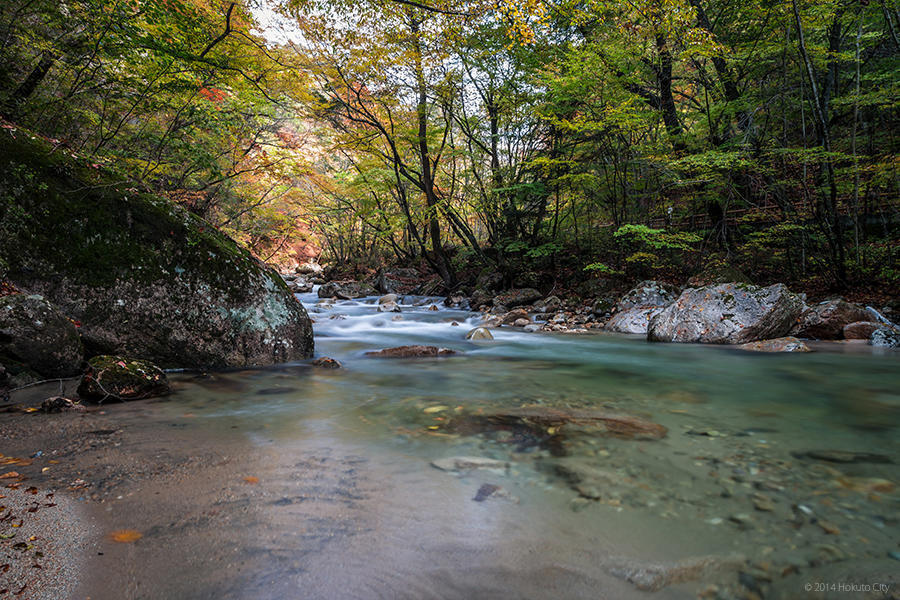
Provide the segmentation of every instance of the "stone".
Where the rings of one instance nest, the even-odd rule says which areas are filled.
[[[133,185],[104,169],[86,169],[42,138],[0,130],[0,189],[10,191],[0,197],[0,262],[8,265],[7,278],[19,289],[41,295],[66,316],[81,323],[79,332],[88,354],[115,354],[138,356],[164,367],[220,368],[270,365],[309,358],[313,349],[312,327],[306,311],[279,275],[210,224],[164,198],[128,189]]]
[[[526,333],[533,333],[537,332],[541,330],[541,325],[534,323],[530,323],[532,324],[525,325],[523,329]]]
[[[472,295],[470,299],[470,304],[471,308],[477,310],[486,305],[490,304],[492,297],[490,293],[484,290],[479,289],[475,291]]]
[[[515,503],[519,502],[518,498],[512,495],[500,486],[495,484],[485,483],[480,486],[472,500],[476,502],[482,502],[489,499],[504,499]]]
[[[382,296],[378,299],[378,305],[391,303],[396,304],[399,302],[399,296],[393,293],[389,293]]]
[[[679,298],[650,320],[647,336],[650,341],[693,343],[741,344],[754,341],[782,337],[788,333],[803,309],[802,300],[780,283],[764,288],[750,285],[730,283],[700,288],[689,288],[683,291]]]
[[[794,337],[783,337],[779,338],[746,343],[738,346],[739,349],[749,351],[772,353],[783,352],[811,352],[811,349],[802,341]]]
[[[660,313],[664,307],[660,306],[652,306],[650,307],[636,307],[617,312],[608,320],[604,327],[606,330],[620,333],[637,334],[647,335],[650,319]]]
[[[521,319],[516,319],[513,324],[513,326],[518,327],[524,327],[530,324],[531,324],[531,320],[527,318],[519,318]]]
[[[366,356],[380,358],[407,358],[430,357],[439,357],[455,355],[457,352],[447,348],[441,348],[433,346],[417,345],[408,345],[404,346],[389,348],[365,353]]]
[[[297,279],[288,283],[288,287],[292,293],[307,293],[311,292],[313,288],[313,284],[305,280]]]
[[[95,402],[101,402],[107,400],[135,400],[167,395],[171,392],[165,373],[154,365],[146,361],[129,359],[120,356],[106,355],[92,357],[77,389],[78,396],[83,399]]]
[[[383,303],[379,303],[378,308],[378,312],[401,312],[400,306],[395,302],[385,302]]]
[[[808,308],[800,317],[799,321],[791,333],[797,337],[830,340],[843,338],[843,326],[856,322],[870,320],[870,315],[864,307],[847,302],[842,299],[833,299],[818,304]]]
[[[881,327],[873,332],[868,344],[876,347],[895,348],[900,348],[900,331],[890,327]]]
[[[324,270],[322,266],[315,262],[309,262],[298,265],[295,269],[295,273],[299,274],[312,275],[316,275],[321,274]]]
[[[350,280],[345,280],[341,281],[332,281],[324,284],[319,287],[317,294],[319,298],[334,298],[346,300],[356,299],[374,295],[376,294],[376,290],[370,285]]]
[[[509,468],[509,462],[481,457],[461,456],[438,459],[431,462],[432,466],[441,470],[450,472],[469,471],[479,469],[483,469],[504,472]]]
[[[681,583],[704,580],[721,574],[735,571],[747,561],[742,557],[733,557],[723,558],[710,556],[690,558],[671,563],[643,563],[622,559],[613,559],[606,567],[607,572],[631,583],[640,590],[648,592],[657,592],[668,586]]]
[[[542,294],[538,290],[531,288],[523,288],[519,289],[512,289],[497,295],[493,299],[494,306],[504,306],[510,308],[530,304],[542,298]]]
[[[678,288],[672,285],[652,280],[644,280],[624,295],[616,304],[616,311],[624,311],[635,307],[666,306],[674,302],[678,295]]]
[[[41,412],[52,414],[54,413],[71,412],[86,412],[86,407],[74,400],[60,396],[55,397],[47,398],[42,403],[40,408]]]
[[[872,335],[875,331],[883,326],[882,324],[870,321],[857,321],[846,325],[843,327],[842,334],[844,339],[859,339],[866,340],[870,339]]]
[[[835,463],[873,463],[890,464],[894,462],[886,455],[865,452],[839,451],[837,450],[811,450],[811,451],[791,453],[798,458],[810,458],[823,461]]]
[[[482,340],[494,340],[493,336],[487,328],[483,327],[477,327],[467,332],[465,339],[473,341]]]
[[[337,369],[342,368],[341,363],[335,359],[328,357],[321,357],[310,363],[315,367],[329,369]]]
[[[614,311],[616,307],[616,302],[614,299],[607,297],[599,297],[592,303],[590,311],[592,315],[601,317]]]
[[[529,315],[527,311],[523,309],[516,309],[506,313],[506,314],[501,317],[501,324],[508,325],[514,324],[517,320],[522,319],[527,319],[530,323]]]
[[[474,425],[475,430],[499,426],[509,426],[540,430],[544,434],[549,427],[555,430],[567,425],[595,427],[610,436],[631,439],[659,440],[665,437],[668,431],[666,427],[631,415],[592,410],[563,409],[535,406],[531,407],[512,408],[500,411],[468,415],[463,415],[456,424],[464,429],[469,425]]]
[[[80,374],[84,350],[76,325],[49,302],[39,295],[12,294],[0,298],[0,360],[11,377],[23,370],[30,370],[45,378],[67,377]]]

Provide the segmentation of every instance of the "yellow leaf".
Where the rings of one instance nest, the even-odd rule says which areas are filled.
[[[142,538],[143,534],[138,531],[129,529],[124,529],[115,531],[110,534],[110,537],[113,541],[121,543],[132,543]]]
[[[242,479],[247,483],[250,484],[256,484],[259,482],[259,478],[254,476],[247,476]]]
[[[427,414],[431,414],[440,412],[444,411],[448,409],[448,407],[443,405],[439,405],[437,406],[433,406],[425,408],[423,412]]]

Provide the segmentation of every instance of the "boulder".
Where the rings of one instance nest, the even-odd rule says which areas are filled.
[[[522,288],[520,289],[512,289],[498,295],[493,298],[493,304],[496,306],[504,306],[510,308],[530,304],[542,298],[542,294],[538,290],[531,288]]]
[[[664,310],[664,306],[651,306],[649,307],[637,307],[618,312],[613,315],[605,325],[606,330],[620,333],[637,334],[647,335],[650,319]]]
[[[674,302],[678,295],[678,289],[674,286],[664,283],[652,280],[647,280],[640,283],[624,295],[616,304],[616,311],[623,311],[637,307],[666,306]]]
[[[614,299],[607,297],[600,297],[595,299],[591,306],[590,311],[592,315],[601,317],[614,311],[616,307],[616,302]]]
[[[311,364],[315,367],[329,369],[337,369],[342,368],[341,363],[335,359],[328,357],[321,357],[314,360]]]
[[[401,312],[399,305],[395,302],[386,302],[384,303],[379,303],[378,308],[378,312]]]
[[[17,370],[30,370],[43,377],[49,378],[73,376],[81,372],[84,350],[75,324],[40,295],[11,294],[0,298],[0,360],[12,376],[16,375]]]
[[[470,304],[471,308],[477,310],[486,305],[490,304],[492,297],[488,292],[480,289],[475,291],[472,295],[470,299]]]
[[[384,349],[377,351],[366,352],[366,356],[381,358],[408,358],[448,356],[458,354],[454,350],[432,346],[418,345],[409,345]]]
[[[900,331],[890,327],[882,327],[873,332],[869,342],[871,346],[891,348],[900,348]]]
[[[528,319],[530,323],[529,315],[527,311],[523,309],[515,309],[501,316],[501,321],[500,321],[502,325],[509,325],[514,324],[517,320],[522,319]]]
[[[385,294],[409,292],[415,287],[419,280],[420,276],[417,270],[412,268],[398,268],[396,269],[383,270],[378,273],[373,282],[374,287],[377,291]]]
[[[466,334],[465,339],[473,341],[482,340],[494,340],[493,336],[489,330],[484,327],[478,327],[471,330]]]
[[[377,292],[373,287],[367,284],[349,280],[331,281],[320,286],[317,293],[319,298],[334,298],[346,300],[350,300],[375,295]]]
[[[781,337],[788,334],[803,309],[802,300],[782,284],[778,284],[763,288],[751,285],[730,283],[698,288],[687,288],[676,301],[651,318],[648,330],[648,340],[653,341],[698,343],[742,344],[754,341]]]
[[[378,304],[392,303],[396,304],[399,300],[399,296],[393,293],[389,293],[382,296],[378,299]]]
[[[44,296],[65,315],[82,323],[80,334],[89,353],[140,356],[164,367],[222,367],[255,366],[294,361],[311,356],[313,345],[312,326],[304,308],[287,287],[282,278],[210,224],[161,197],[138,192],[103,169],[97,169],[56,149],[40,138],[0,128],[0,208],[0,261],[8,265],[8,279],[20,289]]]
[[[170,394],[170,388],[165,373],[157,367],[147,361],[128,359],[118,356],[106,355],[91,358],[77,390],[78,395],[83,399],[96,402],[112,399],[121,401],[143,399]]]
[[[865,308],[855,304],[847,302],[842,299],[832,299],[810,307],[800,316],[800,320],[793,329],[791,333],[798,337],[817,339],[841,339],[844,326],[855,322],[871,320],[871,316]]]
[[[866,340],[870,339],[875,331],[883,327],[882,324],[870,321],[857,321],[846,325],[843,327],[842,334],[844,339],[861,339]]]
[[[811,352],[810,348],[802,341],[794,337],[782,337],[760,341],[752,342],[741,345],[737,347],[742,350],[773,353],[776,352]]]
[[[524,327],[530,324],[531,324],[531,320],[527,318],[518,318],[520,319],[516,319],[513,323],[513,326],[518,327]]]
[[[298,265],[295,269],[295,273],[299,274],[310,275],[317,275],[321,274],[324,270],[322,266],[315,262],[308,262],[303,264]]]

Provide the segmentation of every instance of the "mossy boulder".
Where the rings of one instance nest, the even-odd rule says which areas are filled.
[[[310,358],[313,348],[312,328],[307,313],[278,275],[205,221],[162,198],[137,191],[116,180],[116,176],[20,130],[1,129],[0,134],[0,259],[8,268],[7,277],[21,289],[42,295],[82,325],[80,332],[89,354],[119,354],[143,357],[165,367],[210,367],[257,366]]]
[[[12,294],[0,298],[0,361],[12,377],[29,370],[39,376],[48,378],[73,376],[81,372],[84,350],[75,324],[40,295]]]
[[[872,316],[865,308],[839,298],[822,302],[805,310],[791,334],[803,338],[824,339],[828,340],[839,339],[843,338],[843,328],[852,323],[869,320]]]
[[[89,360],[89,364],[77,389],[77,393],[82,399],[95,402],[110,400],[128,401],[168,395],[171,389],[165,374],[162,370],[147,361],[128,359],[119,356],[105,355],[94,357]]]

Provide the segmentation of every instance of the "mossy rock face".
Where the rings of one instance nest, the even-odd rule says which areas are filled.
[[[144,357],[164,367],[208,367],[259,366],[309,358],[313,350],[312,327],[305,310],[278,275],[206,222],[159,197],[139,193],[116,180],[108,171],[97,169],[21,130],[0,130],[0,262],[7,264],[9,279],[21,289],[43,295],[83,326],[80,331],[89,354],[119,354]]]
[[[165,373],[153,364],[142,360],[132,360],[117,356],[104,355],[90,359],[88,368],[84,374],[77,390],[79,397],[94,402],[135,400],[167,395],[171,392]]]
[[[42,297],[35,295],[14,294],[0,297],[0,360],[12,376],[17,376],[29,371],[46,378],[65,377],[80,374],[84,350],[75,324]]]

